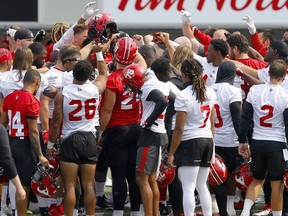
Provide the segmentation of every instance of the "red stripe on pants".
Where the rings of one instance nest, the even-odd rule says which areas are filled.
[[[147,160],[149,147],[147,146],[148,147],[144,147],[143,150],[140,163],[139,170],[140,172],[144,172],[145,165]]]

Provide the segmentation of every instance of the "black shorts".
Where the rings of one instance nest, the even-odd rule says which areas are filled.
[[[188,140],[186,141],[182,141],[178,147],[176,152],[175,155],[175,159],[174,161],[176,166],[180,167],[183,166],[195,166],[206,167],[210,167],[212,154],[213,152],[213,139],[211,138],[197,138],[195,139]]]
[[[139,147],[137,151],[137,155],[136,170],[138,172],[145,173],[149,175],[151,175],[154,173],[156,173],[157,169],[159,166],[160,151],[160,147],[159,146],[151,145],[152,146],[147,146]]]
[[[104,135],[103,140],[103,150],[109,166],[125,166],[129,164],[136,164],[137,144],[140,135],[140,131],[141,127],[137,124],[132,124],[134,125],[119,126],[111,128],[107,128]]]
[[[227,168],[230,173],[234,171],[235,167],[239,164],[236,163],[241,159],[241,157],[238,153],[238,147],[223,147],[215,146],[215,153],[217,154],[223,159],[225,164]]]
[[[76,132],[63,141],[61,145],[60,154],[60,160],[62,161],[74,163],[79,164],[96,164],[98,159],[99,153],[97,150],[96,145],[96,139],[95,135],[91,132]]]
[[[10,137],[10,144],[12,156],[14,160],[19,177],[23,186],[31,187],[30,186],[31,180],[32,175],[34,174],[36,163],[36,156],[34,159],[33,155],[31,145],[32,145],[30,141],[29,137],[18,138],[14,138]]]
[[[251,151],[252,162],[251,167],[251,171],[253,175],[254,178],[260,180],[264,180],[267,176],[268,173],[269,175],[269,180],[272,181],[282,180],[283,178],[284,172],[285,174],[286,163],[284,159],[283,152],[282,150],[278,151]]]

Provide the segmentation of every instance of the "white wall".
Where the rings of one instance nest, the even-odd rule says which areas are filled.
[[[109,12],[115,19],[121,28],[181,28],[181,16],[180,9],[184,8],[192,13],[192,18],[193,24],[200,28],[205,28],[209,25],[215,27],[240,28],[246,28],[245,22],[241,19],[243,15],[248,14],[253,18],[257,27],[288,28],[288,0],[97,0],[97,5],[102,11]],[[84,6],[91,0],[38,0],[38,22],[32,22],[22,23],[19,19],[19,22],[0,22],[0,27],[7,26],[18,23],[25,26],[50,26],[59,21],[65,21],[71,24],[75,22],[81,16]],[[121,3],[127,3],[124,10],[118,9]],[[171,7],[164,9],[165,4],[173,2]],[[144,9],[135,10],[136,4]],[[157,5],[154,9],[150,9],[153,4]],[[233,4],[239,10],[233,10]],[[247,6],[243,9],[240,9],[245,5]],[[203,3],[201,10],[200,7],[201,3]],[[273,3],[274,9],[272,7]]]

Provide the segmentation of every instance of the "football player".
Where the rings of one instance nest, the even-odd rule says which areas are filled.
[[[241,214],[242,216],[250,214],[250,210],[255,201],[268,173],[272,188],[271,203],[273,215],[282,215],[283,195],[283,176],[285,172],[287,156],[287,145],[286,147],[288,120],[288,112],[287,108],[288,102],[288,96],[286,90],[280,85],[286,76],[287,68],[286,63],[282,60],[275,60],[270,65],[269,71],[270,79],[269,83],[252,86],[248,94],[241,118],[241,120],[238,134],[239,146],[239,152],[243,157],[247,158],[251,156],[253,162],[251,166],[251,170],[253,174],[253,178],[252,182],[249,186],[245,198],[243,210]],[[252,141],[250,150],[247,140],[247,130],[253,121],[254,124]]]
[[[99,71],[99,75],[93,83],[88,80],[95,69],[91,64],[84,60],[78,61],[73,70],[73,82],[63,87],[63,90],[55,97],[55,105],[49,136],[49,141],[47,147],[47,155],[52,154],[54,145],[60,133],[60,126],[63,119],[62,136],[61,134],[62,142],[60,152],[60,164],[61,174],[64,186],[64,201],[65,215],[72,215],[76,203],[75,184],[78,175],[78,171],[80,171],[82,185],[84,192],[84,203],[87,215],[94,215],[96,200],[96,196],[94,188],[94,178],[98,156],[98,152],[96,148],[96,140],[95,117],[99,101],[99,95],[105,90],[107,77],[107,68],[103,57],[102,52],[97,52],[97,66]]]
[[[1,122],[5,127],[9,125],[10,146],[17,170],[27,195],[25,200],[16,200],[18,215],[26,215],[29,198],[31,178],[33,174],[36,158],[33,156],[36,155],[42,164],[47,167],[49,166],[48,160],[43,156],[40,144],[39,133],[37,125],[37,120],[40,110],[40,103],[35,96],[40,86],[41,81],[41,77],[38,71],[32,70],[28,70],[25,74],[23,80],[23,90],[16,90],[4,98],[3,105],[3,112],[1,116]],[[32,155],[31,152],[35,152]]]

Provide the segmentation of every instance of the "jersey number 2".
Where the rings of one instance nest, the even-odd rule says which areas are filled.
[[[264,127],[270,127],[270,128],[272,127],[272,123],[270,123],[264,122],[273,117],[273,113],[274,109],[271,105],[265,105],[261,107],[261,110],[268,110],[268,114],[262,117],[260,117],[260,125]]]
[[[96,110],[96,106],[94,105],[96,102],[96,100],[97,99],[93,98],[85,101],[84,104],[85,118],[89,120],[90,119],[94,118]],[[77,106],[74,110],[69,113],[69,121],[80,121],[82,120],[82,116],[77,116],[77,113],[81,111],[83,107],[82,105],[82,101],[80,100],[73,100],[69,102],[69,105],[77,105]]]

